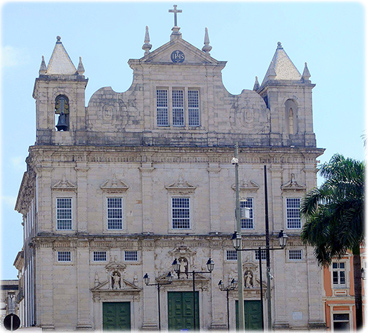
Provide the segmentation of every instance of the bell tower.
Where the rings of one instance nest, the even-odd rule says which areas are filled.
[[[253,89],[258,92],[265,101],[270,110],[271,122],[270,145],[273,146],[310,147],[316,147],[316,141],[313,129],[312,102],[312,90],[315,85],[310,82],[310,75],[306,62],[304,69],[303,74],[301,75],[284,50],[280,42],[278,42],[276,51],[260,87],[257,79]]]
[[[86,139],[84,134],[86,127],[85,90],[88,80],[83,76],[84,68],[80,57],[78,68],[76,69],[61,41],[61,37],[58,36],[56,44],[47,67],[43,56],[39,72],[39,77],[36,79],[33,93],[33,97],[36,101],[36,145],[57,145],[84,144]]]

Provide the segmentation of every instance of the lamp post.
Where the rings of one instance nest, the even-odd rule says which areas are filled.
[[[150,279],[148,274],[146,273],[143,278],[146,285],[147,286],[157,286],[158,296],[158,317],[159,327],[159,331],[161,331],[161,319],[160,300],[160,287],[163,285],[167,285],[172,283],[172,277],[171,272],[169,272],[166,277],[167,279],[167,281],[154,283],[150,284]]]
[[[220,290],[222,291],[226,291],[227,305],[227,323],[228,331],[230,331],[229,314],[229,291],[231,290],[235,290],[237,287],[237,281],[234,280],[236,279],[232,279],[231,283],[226,288],[224,285],[222,280],[219,281],[218,285]]]
[[[240,331],[244,331],[245,326],[244,311],[244,292],[243,279],[242,256],[240,251],[237,257],[238,283],[238,303],[239,301],[238,307],[239,329]],[[236,206],[235,212],[237,231],[240,236],[241,232],[241,225],[240,210],[239,187],[239,181],[238,170],[239,166],[238,153],[238,143],[236,143],[235,148],[235,152],[234,157],[231,162],[235,167],[235,183],[236,197],[235,208]],[[241,243],[241,237],[240,240]]]
[[[278,237],[280,246],[279,248],[270,248],[268,247],[264,248],[258,247],[258,249],[245,249],[241,247],[242,242],[241,241],[241,236],[238,232],[234,232],[233,237],[232,235],[232,240],[234,248],[237,252],[241,253],[241,251],[253,251],[258,252],[259,261],[260,281],[260,298],[261,306],[262,330],[264,330],[263,301],[263,296],[262,275],[262,265],[261,256],[262,250],[267,250],[271,251],[276,250],[281,250],[285,248],[287,243],[288,236],[281,230],[279,233]],[[269,270],[268,273],[269,275]]]
[[[209,258],[206,264],[207,268],[207,271],[197,271],[193,270],[192,272],[187,272],[192,275],[193,297],[193,328],[195,331],[196,327],[196,312],[195,293],[195,274],[211,274],[214,268],[214,264],[213,259]],[[172,266],[174,270],[177,274],[180,272],[180,264],[177,259],[176,257],[172,264]]]

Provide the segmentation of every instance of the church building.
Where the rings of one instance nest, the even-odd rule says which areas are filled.
[[[167,42],[153,51],[147,26],[141,58],[127,61],[133,73],[133,82],[126,92],[116,92],[110,87],[100,88],[85,102],[85,91],[88,81],[81,58],[75,67],[59,36],[47,65],[43,57],[33,93],[36,104],[36,143],[30,147],[15,209],[23,215],[24,239],[22,275],[24,327],[34,326],[52,330],[103,330],[107,329],[150,330],[210,329],[217,330],[237,329],[237,288],[224,292],[218,285],[221,279],[225,288],[237,279],[237,254],[230,239],[237,227],[234,215],[236,192],[233,159],[235,143],[239,146],[239,187],[241,206],[249,209],[249,216],[241,219],[243,245],[256,249],[265,244],[265,184],[263,170],[267,166],[270,245],[277,248],[280,229],[288,235],[288,243],[284,250],[271,251],[271,309],[266,299],[266,261],[262,251],[264,327],[268,325],[267,311],[272,311],[272,329],[312,329],[324,327],[322,270],[317,264],[311,247],[303,245],[300,239],[303,222],[299,215],[300,201],[306,192],[316,186],[317,159],[325,150],[316,147],[312,110],[312,84],[306,63],[301,75],[279,42],[261,84],[256,79],[253,89],[245,89],[238,95],[231,95],[223,85],[222,72],[227,62],[212,58],[208,30],[204,29],[204,46],[199,48],[184,40],[176,19],[178,11],[174,5],[175,23]],[[261,328],[259,262],[258,252],[243,252],[245,329]],[[206,264],[214,264],[209,271]],[[172,265],[176,261],[178,270]]]

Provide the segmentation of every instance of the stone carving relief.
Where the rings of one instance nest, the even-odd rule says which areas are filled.
[[[291,176],[290,181],[282,185],[281,184],[281,189],[284,190],[305,190],[307,186],[301,185],[295,180],[295,174],[293,173],[291,173]]]

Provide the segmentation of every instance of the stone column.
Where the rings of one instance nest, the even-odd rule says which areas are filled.
[[[152,209],[152,198],[153,194],[152,185],[152,171],[156,168],[152,167],[152,162],[144,162],[139,169],[141,173],[141,181],[142,191],[141,189],[142,197],[142,232],[153,232]]]
[[[221,230],[220,212],[219,193],[219,174],[221,170],[218,163],[209,163],[209,167],[207,168],[209,180],[209,200],[210,222],[210,232],[220,232]]]
[[[54,263],[53,252],[51,244],[40,244],[36,249],[36,255],[37,260],[36,263],[36,282],[37,290],[36,294],[37,314],[37,322],[43,330],[50,329],[54,329],[54,292],[53,269]]]
[[[92,302],[92,297],[90,292],[89,259],[89,247],[88,240],[78,240],[76,251],[76,257],[77,265],[76,263],[77,277],[77,329],[92,329],[92,325],[90,313],[91,309],[90,303]]]
[[[52,185],[52,177],[51,177],[53,169],[50,165],[44,165],[37,168],[38,180],[37,196],[38,200],[38,210],[37,225],[36,230],[39,232],[52,232],[56,227],[56,216],[52,215],[54,205],[51,187]]]
[[[143,311],[142,330],[158,330],[158,315],[157,292],[157,287],[153,286],[146,286],[144,282],[143,283],[142,299],[143,303]],[[154,242],[151,240],[142,240],[142,277],[146,272],[150,277],[152,284],[154,281],[156,276],[155,267]]]
[[[77,198],[76,213],[77,211],[76,221],[77,225],[75,227],[76,231],[83,233],[88,233],[88,197],[87,192],[88,194],[87,181],[88,181],[87,176],[87,172],[89,168],[86,165],[86,163],[78,163],[75,169],[77,173]]]

